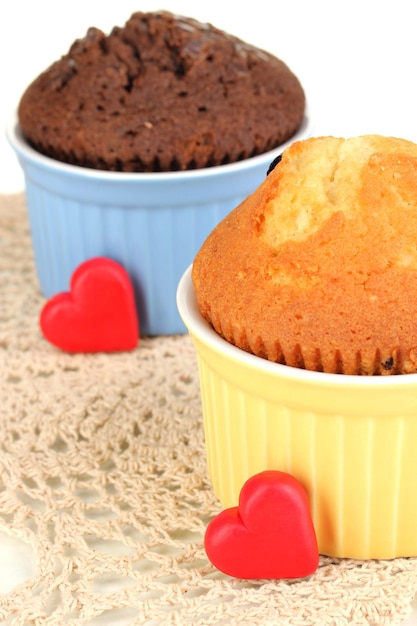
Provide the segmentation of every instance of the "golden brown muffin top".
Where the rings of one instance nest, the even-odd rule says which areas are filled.
[[[417,145],[405,140],[375,135],[349,138],[321,137],[294,143],[284,154],[281,162],[267,177],[259,188],[217,226],[204,243],[193,264],[193,280],[201,313],[225,339],[246,350],[263,357],[297,367],[346,374],[380,374],[417,372],[417,275]]]

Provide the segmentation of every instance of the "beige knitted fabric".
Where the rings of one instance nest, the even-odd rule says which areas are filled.
[[[417,558],[364,562],[321,558],[319,570],[310,578],[298,581],[244,581],[221,574],[207,560],[202,542],[207,523],[220,509],[207,476],[195,352],[187,335],[142,340],[135,351],[119,354],[70,355],[57,350],[42,337],[37,323],[43,302],[35,277],[30,239],[23,195],[0,197],[0,388],[0,532],[23,540],[35,559],[34,575],[0,596],[0,620],[9,625],[88,626],[114,625],[290,625],[399,624],[407,617],[417,586]]]

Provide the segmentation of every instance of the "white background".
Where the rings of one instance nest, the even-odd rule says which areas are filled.
[[[100,0],[86,0],[81,4],[51,0],[0,0],[0,193],[11,193],[23,190],[23,178],[16,159],[4,136],[4,125],[14,110],[26,85],[55,60],[66,52],[74,39],[84,36],[89,26],[95,26],[107,32],[115,25],[122,25],[133,11],[164,9],[206,21],[275,54],[285,61],[298,76],[303,84],[315,118],[315,134],[350,136],[374,132],[404,137],[417,142],[417,39],[413,0],[380,1],[294,0],[259,0],[237,3],[224,0],[167,0],[163,2],[119,0],[112,2]],[[1,563],[20,563],[17,546],[0,537]],[[0,573],[0,591],[14,584],[13,573],[8,569]],[[16,571],[16,582],[30,573],[31,559],[21,558],[22,567]]]
[[[1,72],[0,111],[0,193],[17,191],[23,188],[23,179],[15,158],[4,136],[4,124],[14,109],[26,85],[51,63],[66,52],[74,39],[84,36],[88,27],[93,25],[107,32],[115,25],[122,25],[133,11],[164,9],[212,23],[216,26],[274,53],[285,61],[301,79],[314,110],[317,134],[347,136],[375,132],[405,137],[417,141],[416,113],[417,109],[417,57],[416,24],[413,0],[380,1],[290,0],[259,0],[249,3],[220,0],[189,0],[141,1],[121,0],[109,3],[102,0],[84,0],[81,6],[75,2],[59,2],[55,0],[1,0],[0,5],[0,68]]]

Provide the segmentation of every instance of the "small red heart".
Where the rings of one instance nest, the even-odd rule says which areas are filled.
[[[88,260],[77,267],[71,278],[70,291],[57,294],[47,301],[40,314],[40,327],[46,339],[52,344],[65,351],[75,353],[121,351],[135,349],[139,340],[139,325],[132,284],[126,271],[121,265],[110,259],[102,257],[97,257]]]
[[[207,555],[214,566],[222,572],[235,577],[247,579],[264,578],[302,578],[310,575],[317,569],[319,562],[318,546],[310,512],[308,497],[303,487],[296,478],[284,472],[268,470],[255,475],[247,480],[243,486],[239,498],[239,505],[225,510],[210,521],[205,534],[205,547]]]

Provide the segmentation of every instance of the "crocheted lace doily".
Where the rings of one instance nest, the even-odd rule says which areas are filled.
[[[0,369],[1,375],[0,442],[0,543],[9,555],[1,564],[0,620],[9,625],[87,626],[228,624],[251,625],[290,625],[399,624],[408,616],[417,585],[417,558],[365,562],[322,557],[317,572],[305,580],[244,581],[223,575],[208,562],[202,541],[208,521],[221,510],[207,477],[196,356],[188,336],[143,338],[135,351],[117,354],[69,355],[53,347],[41,335],[37,321],[44,301],[37,285],[23,195],[0,197]]]

